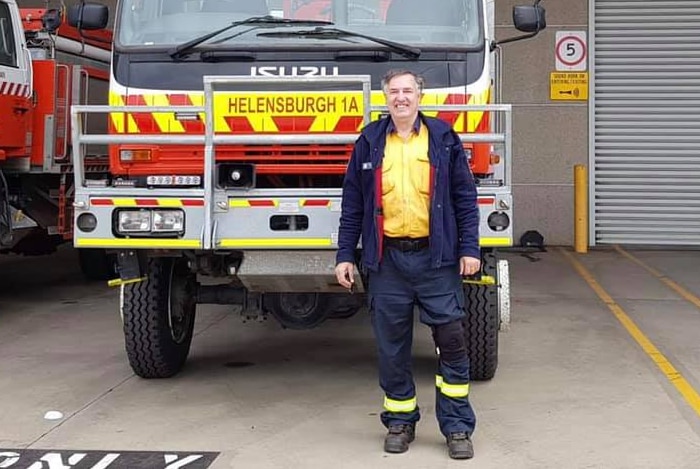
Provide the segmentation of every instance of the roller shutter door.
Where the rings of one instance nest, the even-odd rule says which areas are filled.
[[[700,245],[700,0],[593,0],[594,8],[593,60],[594,86],[593,113],[591,210],[593,243],[601,244]]]

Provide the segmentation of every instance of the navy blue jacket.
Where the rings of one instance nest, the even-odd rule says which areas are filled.
[[[480,258],[479,237],[479,216],[476,187],[460,139],[448,124],[441,120],[418,114],[429,130],[429,155],[431,180],[429,226],[431,265],[436,268],[457,263],[460,257],[467,256]],[[365,268],[376,272],[382,257],[383,222],[381,189],[382,179],[381,167],[384,154],[387,131],[390,119],[386,118],[371,123],[365,127],[356,141],[344,180],[336,262],[356,262],[355,251],[362,235],[362,263]]]

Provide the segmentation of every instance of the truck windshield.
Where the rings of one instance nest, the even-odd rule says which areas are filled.
[[[332,22],[339,28],[356,33],[420,47],[431,46],[460,48],[481,46],[482,32],[478,0],[438,0],[431,2],[424,0],[126,0],[121,2],[117,39],[118,46],[165,47],[181,44],[235,22],[268,15],[295,20],[322,20]],[[348,47],[348,37],[329,38],[321,42],[305,35],[288,34],[281,38],[274,35],[259,34],[260,28],[242,24],[206,42],[206,46],[225,47],[272,47],[276,46],[327,47]],[[291,22],[267,25],[265,29],[269,31],[282,30],[290,32],[305,27]],[[376,48],[378,44],[365,41],[352,41],[352,47]]]
[[[7,4],[0,2],[0,66],[17,67],[17,58],[15,48],[15,44],[12,26],[12,19],[10,15],[9,7]]]

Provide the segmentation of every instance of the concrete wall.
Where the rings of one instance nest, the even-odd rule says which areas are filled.
[[[547,29],[532,39],[503,45],[503,102],[514,104],[514,163],[513,168],[516,245],[523,231],[535,229],[542,233],[547,245],[573,245],[573,165],[588,163],[588,103],[584,101],[551,101],[549,94],[549,73],[555,71],[555,36],[557,31],[588,31],[588,2],[581,0],[545,0],[541,3],[547,10]],[[496,0],[495,29],[498,40],[518,33],[512,26],[512,6],[518,4],[527,4],[530,0]]]

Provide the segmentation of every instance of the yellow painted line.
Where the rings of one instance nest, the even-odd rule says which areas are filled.
[[[480,238],[479,243],[480,246],[490,247],[494,247],[499,246],[497,247],[511,246],[512,244],[510,238]]]
[[[113,238],[100,239],[98,238],[80,238],[75,240],[75,247],[90,247],[113,248],[129,247],[138,248],[201,248],[202,244],[199,240],[185,239],[141,239],[131,238],[127,239]]]
[[[241,247],[272,247],[276,248],[283,247],[329,247],[333,245],[329,238],[305,239],[290,238],[284,239],[273,238],[271,239],[221,239],[218,243],[220,247],[236,248]]]
[[[700,395],[692,386],[637,326],[634,322],[606,291],[583,264],[570,252],[563,248],[559,248],[560,252],[567,258],[574,268],[606,305],[622,325],[677,390],[699,417],[700,415]]]
[[[695,295],[659,271],[653,268],[644,262],[622,248],[618,246],[615,246],[615,250],[620,254],[641,267],[647,271],[682,297],[689,302],[700,309],[700,299]]]

